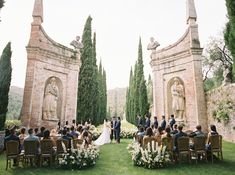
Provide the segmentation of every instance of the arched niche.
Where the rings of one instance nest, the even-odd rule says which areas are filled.
[[[174,114],[175,118],[180,121],[184,121],[185,119],[186,104],[185,91],[185,85],[182,79],[178,77],[174,77],[170,79],[167,84],[167,111],[168,117],[172,114]],[[182,106],[179,108],[185,109],[179,113],[181,114],[178,113],[176,114],[173,109],[173,103],[172,86],[174,85],[175,81],[178,81],[180,90],[182,87],[182,91],[183,97],[182,99],[179,99],[180,106]],[[178,116],[181,115],[182,117],[182,118]]]
[[[57,77],[53,77],[55,76],[48,78],[45,83],[44,90],[43,100],[42,113],[42,120],[57,121],[59,121],[61,118],[62,110],[62,106],[63,88],[62,81]]]

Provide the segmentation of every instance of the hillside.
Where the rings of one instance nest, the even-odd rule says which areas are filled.
[[[116,114],[120,117],[123,117],[125,112],[126,95],[126,88],[116,88],[114,89],[108,90],[107,95],[107,110],[111,109],[110,110],[111,116],[114,116],[116,112]]]
[[[19,117],[22,105],[23,97],[23,88],[15,87],[16,86],[11,86],[9,96],[9,101],[8,108],[7,119],[18,119]]]

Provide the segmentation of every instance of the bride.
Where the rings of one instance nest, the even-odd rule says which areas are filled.
[[[110,143],[111,141],[110,136],[111,128],[110,124],[106,118],[104,121],[103,128],[103,130],[101,134],[97,140],[95,140],[94,144],[97,145],[103,145],[107,143]]]

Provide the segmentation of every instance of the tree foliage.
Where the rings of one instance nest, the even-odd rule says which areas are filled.
[[[134,67],[134,74],[132,68],[130,72],[129,85],[126,95],[126,116],[127,120],[131,123],[136,124],[136,117],[137,115],[141,115],[143,117],[148,114],[149,109],[149,105],[147,91],[146,82],[144,76],[144,70],[142,48],[141,38],[139,41],[138,52],[138,58]]]
[[[11,43],[9,42],[4,49],[0,60],[0,129],[1,131],[4,127],[6,116],[8,109],[9,92],[10,88],[12,71],[11,60],[12,51],[11,50]]]
[[[233,58],[233,63],[235,59],[235,1],[233,0],[226,0],[226,4],[228,15],[228,20],[229,20],[227,24],[226,23],[226,28],[224,33],[224,37],[226,45],[230,51]],[[235,64],[233,64],[233,69],[232,67],[233,73],[234,78],[235,76]]]
[[[0,0],[0,10],[4,5],[5,1],[4,0]]]

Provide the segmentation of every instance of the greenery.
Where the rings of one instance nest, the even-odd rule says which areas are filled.
[[[19,128],[22,124],[20,120],[6,120],[5,125],[5,127],[7,127],[11,128],[13,126],[17,126]]]
[[[11,43],[9,42],[4,49],[2,55],[0,59],[0,98],[0,130],[2,130],[4,128],[5,124],[6,116],[8,109],[8,105],[9,97],[8,97],[11,81],[12,70],[11,61],[11,57],[12,53],[11,48]]]
[[[0,0],[0,10],[4,5],[5,0],[4,2],[4,0]]]
[[[92,168],[84,170],[78,170],[74,171],[68,170],[63,170],[52,167],[36,168],[34,167],[30,168],[16,168],[5,170],[6,160],[4,155],[0,155],[0,174],[9,175],[15,174],[20,175],[27,175],[31,174],[40,175],[63,175],[67,174],[76,175],[82,174],[83,175],[121,175],[119,174],[126,175],[183,175],[181,174],[189,175],[213,175],[217,174],[222,175],[230,175],[234,174],[235,170],[235,152],[234,154],[235,147],[235,143],[223,142],[223,151],[224,161],[215,161],[214,164],[208,163],[200,162],[196,165],[194,162],[190,164],[186,163],[173,165],[164,169],[152,170],[145,169],[140,167],[133,166],[130,155],[128,154],[126,149],[127,145],[131,143],[132,140],[121,140],[121,144],[109,144],[105,145],[100,148],[100,155],[96,165]]]
[[[234,105],[231,100],[225,99],[226,100],[222,100],[215,103],[217,103],[216,109],[213,112],[213,117],[216,121],[220,123],[220,122],[224,122],[224,124],[227,124],[229,122],[230,116],[229,118],[230,113],[234,110],[233,108]]]
[[[144,75],[144,69],[143,60],[142,47],[141,38],[139,39],[138,54],[138,59],[135,65],[134,74],[131,68],[129,83],[129,88],[127,89],[126,100],[126,118],[130,123],[135,124],[136,122],[136,117],[137,115],[141,115],[143,117],[149,113],[149,105],[147,91],[146,83]]]
[[[97,68],[96,61],[96,34],[94,34],[93,43],[92,40],[92,33],[91,24],[92,18],[89,16],[87,19],[84,29],[82,39],[83,47],[81,50],[81,61],[82,63],[80,68],[79,77],[78,87],[77,110],[77,121],[82,122],[86,121],[89,119],[96,125],[103,123],[103,119],[106,118],[107,95],[106,91],[106,75],[105,71],[102,67]]]
[[[227,24],[226,25],[226,30],[225,28],[224,36],[225,42],[232,55],[234,62],[235,60],[235,1],[233,0],[226,0],[226,3],[228,15],[228,20],[229,20]],[[233,75],[235,75],[235,64],[233,64]]]

